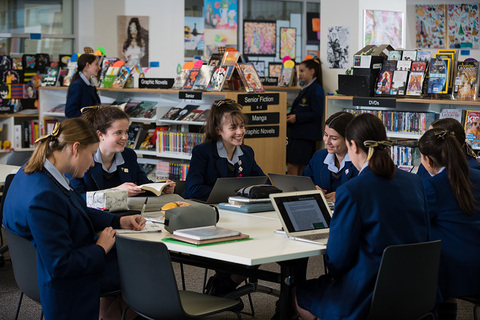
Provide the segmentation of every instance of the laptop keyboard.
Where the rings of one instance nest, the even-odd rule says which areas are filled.
[[[329,233],[319,233],[321,234],[317,234],[307,235],[299,236],[299,238],[302,238],[308,240],[313,240],[328,239],[329,235]]]

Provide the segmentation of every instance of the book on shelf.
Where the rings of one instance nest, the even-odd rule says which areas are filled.
[[[221,64],[221,66],[234,66],[238,61],[240,57],[240,52],[236,51],[226,51],[223,56]]]
[[[211,66],[218,67],[221,65],[223,58],[224,54],[222,53],[213,53],[210,57],[209,61],[208,61],[207,65]]]
[[[129,112],[130,117],[135,118],[154,118],[156,114],[156,108],[157,102],[155,101],[141,101],[133,110]]]
[[[122,88],[124,87],[131,72],[131,68],[126,66],[127,65],[123,65],[120,69],[116,77],[111,86],[111,88]]]
[[[407,88],[406,95],[413,96],[420,96],[422,93],[423,84],[424,80],[424,75],[425,75],[423,71],[411,71],[408,78],[408,84]]]
[[[211,109],[206,109],[208,110],[203,110],[201,114],[198,117],[194,119],[194,121],[199,122],[205,122],[207,120],[210,110]]]
[[[407,71],[402,71],[398,70],[393,72],[393,75],[391,89],[390,94],[393,95],[405,95],[407,86],[409,72]]]
[[[244,86],[247,92],[263,92],[265,91],[262,83],[252,63],[237,63],[236,65],[237,71]]]
[[[195,82],[193,86],[193,90],[206,90],[209,83],[211,79],[211,77],[215,67],[210,65],[203,65],[200,69],[199,73],[195,80]]]
[[[401,61],[397,61],[396,70],[405,71],[410,71],[412,63],[412,61],[408,60],[399,60]]]
[[[100,76],[99,79],[100,83],[102,83],[108,70],[118,59],[119,58],[109,57],[105,57],[102,59],[101,66]]]
[[[241,232],[234,230],[219,227],[215,226],[205,226],[203,227],[199,227],[183,229],[174,230],[173,234],[179,236],[190,239],[197,240],[207,240],[221,238],[236,236],[241,235]]]
[[[107,71],[101,83],[101,87],[104,88],[111,88],[119,72],[121,67],[116,67],[110,66]]]
[[[111,103],[112,106],[116,106],[120,108],[121,110],[125,111],[125,109],[127,105],[130,100],[131,99],[126,99],[128,100],[116,100]]]
[[[165,188],[165,187],[176,184],[172,181],[165,181],[163,182],[157,182],[145,184],[139,186],[142,190],[149,191],[153,193],[157,196],[160,196]]]
[[[400,50],[392,50],[388,52],[388,60],[394,60],[396,61],[401,60],[402,55],[402,51]]]
[[[412,63],[410,72],[411,71],[426,71],[427,63],[428,62],[422,61],[415,61],[413,62]]]
[[[61,103],[63,104],[60,104],[54,107],[49,110],[48,111],[48,112],[55,113],[64,113],[65,111],[65,103]]]
[[[434,58],[448,60],[447,67],[447,76],[448,74],[447,81],[447,87],[450,88],[452,87],[452,81],[451,79],[455,76],[454,73],[455,67],[456,57],[455,53],[449,52],[443,52],[439,50],[434,56],[436,57]]]
[[[138,164],[140,168],[145,174],[149,180],[156,181],[158,180],[156,174],[156,163],[141,163],[139,162]]]
[[[178,114],[181,109],[182,108],[176,107],[171,107],[161,118],[161,119],[170,120],[175,120],[178,115]]]
[[[393,71],[385,69],[381,71],[377,84],[375,93],[378,95],[389,95],[390,93],[392,83]]]
[[[382,67],[382,71],[385,70],[393,71],[396,70],[397,65],[398,61],[396,60],[387,60],[383,62]]]
[[[179,73],[177,74],[176,78],[172,87],[173,90],[182,90],[185,84],[185,83],[189,77],[189,76],[191,69],[181,69]]]
[[[478,91],[478,61],[472,61],[470,62],[466,61],[461,61],[457,63],[457,68],[453,90],[453,94],[455,99],[464,100],[476,100]]]
[[[49,134],[53,132],[55,125],[58,121],[57,119],[45,119],[44,122],[45,134]]]
[[[448,71],[449,59],[443,59],[431,58],[430,69],[428,83],[428,93],[443,94],[448,93]]]
[[[124,112],[128,114],[131,118],[131,116],[135,109],[140,103],[140,101],[128,101],[125,107],[124,108]]]
[[[184,117],[182,121],[195,121],[195,119],[199,117],[203,112],[203,110],[195,109],[194,109]]]
[[[442,109],[439,115],[439,119],[450,118],[452,118],[456,120],[462,124],[463,122],[463,118],[465,111],[461,109],[449,109],[445,108],[447,109]]]
[[[192,90],[193,88],[193,86],[200,72],[200,68],[192,68],[186,81],[183,87],[184,90]]]
[[[417,59],[415,60],[420,61],[429,62],[431,59],[431,53],[430,51],[420,50],[418,51],[417,52]]]
[[[147,129],[146,132],[146,134],[142,142],[141,140],[137,141],[139,142],[141,141],[140,145],[138,148],[138,149],[143,150],[155,150],[156,148],[156,146],[155,141],[156,143],[155,129]],[[144,130],[141,131],[144,132]]]
[[[46,71],[47,71],[42,81],[42,83],[46,86],[56,86],[59,76],[59,67],[47,67]]]
[[[221,91],[223,88],[226,78],[226,69],[223,67],[218,67],[214,69],[211,79],[207,87],[207,91]]]
[[[128,133],[128,137],[127,140],[126,147],[134,149],[137,144],[139,135],[139,133],[143,128],[143,123],[133,122],[129,125]]]
[[[174,120],[173,118],[172,120],[183,121],[184,118],[192,111],[198,108],[200,106],[198,105],[187,105],[180,110]]]
[[[474,110],[467,110],[465,113],[465,125],[464,125],[466,136],[466,142],[470,144],[474,149],[480,149],[480,111]]]
[[[402,53],[402,60],[412,61],[416,61],[417,57],[417,51],[415,50],[404,50]]]
[[[279,82],[279,86],[288,86],[292,85],[294,80],[295,74],[295,68],[294,66],[290,68],[284,66],[283,64]]]
[[[67,74],[64,76],[62,84],[64,86],[69,86],[71,82],[71,80],[76,71],[77,65],[77,63],[75,62],[71,62],[69,61],[67,65]]]

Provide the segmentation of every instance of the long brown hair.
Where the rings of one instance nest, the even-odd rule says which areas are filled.
[[[308,69],[313,69],[315,70],[314,75],[317,79],[317,82],[322,86],[323,86],[322,75],[321,63],[319,58],[316,57],[312,59],[305,60],[299,64],[303,65]]]
[[[388,141],[384,125],[380,119],[369,113],[357,115],[346,128],[345,137],[349,144],[353,140],[359,148],[368,154],[369,149],[364,143],[368,140],[377,142],[380,141]],[[380,144],[374,147],[374,152],[370,160],[368,165],[371,171],[376,175],[388,179],[392,179],[395,175],[395,166],[393,161],[390,156],[390,152],[385,145]]]
[[[477,208],[477,204],[472,192],[472,184],[469,177],[470,173],[470,169],[468,165],[465,153],[462,151],[461,146],[453,131],[443,130],[434,128],[426,132],[419,140],[419,148],[421,153],[429,158],[439,167],[446,167],[448,174],[449,182],[454,195],[458,202],[461,209],[468,215],[473,215]]]
[[[62,151],[67,145],[72,145],[76,142],[80,143],[79,148],[85,148],[90,145],[99,142],[99,139],[96,133],[86,120],[79,118],[70,118],[59,123],[58,129],[51,134],[41,138],[39,143],[33,153],[31,157],[23,169],[26,174],[32,174],[42,170],[46,159],[55,151]]]
[[[332,115],[326,120],[325,125],[327,125],[332,129],[338,132],[341,136],[344,139],[345,135],[346,128],[351,121],[354,117],[355,116],[351,113],[345,111],[341,111]]]
[[[129,116],[122,110],[118,107],[109,105],[101,106],[94,106],[82,108],[82,117],[89,122],[96,132],[97,130],[106,135],[107,130],[111,127],[114,121],[119,120],[129,120]]]
[[[221,126],[225,117],[230,118],[233,123],[238,124],[246,124],[247,119],[242,110],[242,106],[233,100],[231,99],[224,99],[220,100],[217,100],[213,103],[211,108],[204,128],[205,136],[205,141],[210,141],[214,142],[220,139],[217,129]]]
[[[466,155],[476,158],[476,156],[473,150],[470,145],[466,141],[466,136],[465,131],[461,123],[455,119],[451,118],[442,118],[444,119],[439,119],[431,123],[432,128],[437,129],[445,130],[454,132],[456,138],[459,142]]]
[[[91,54],[86,54],[87,53],[80,55],[80,56],[77,60],[77,70],[73,76],[72,75],[71,83],[73,83],[76,79],[80,77],[79,73],[83,71],[86,66],[87,63],[92,64],[97,58],[95,55]]]

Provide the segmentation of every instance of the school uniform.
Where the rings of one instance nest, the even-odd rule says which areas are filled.
[[[108,172],[103,166],[99,148],[94,157],[95,165],[86,172],[83,178],[75,178],[71,180],[71,184],[74,189],[85,197],[85,193],[88,191],[104,190],[105,189],[116,187],[126,182],[131,182],[140,185],[153,182],[147,178],[147,177],[143,170],[139,166],[137,160],[137,156],[134,150],[128,148],[124,148],[124,151],[115,155],[114,161]],[[112,176],[108,182],[104,178],[104,174],[108,174],[109,172]]]
[[[467,163],[470,169],[479,170],[480,170],[480,162],[476,160],[476,159],[472,157],[467,155]],[[432,177],[421,163],[416,174],[419,175],[422,179]]]
[[[70,85],[68,89],[66,105],[65,106],[65,116],[68,118],[80,117],[81,114],[80,110],[84,107],[96,105],[100,105],[101,101],[95,86],[91,85],[90,81],[80,72],[80,76],[72,83]]]
[[[335,212],[332,218],[328,243],[325,258],[329,274],[314,280],[310,280],[297,288],[297,298],[300,306],[323,320],[340,319],[345,320],[364,319],[369,311],[377,274],[383,252],[387,246],[408,243],[428,241],[429,223],[426,200],[421,179],[417,176],[397,169],[394,178],[390,180],[374,175],[367,166],[357,176],[339,187],[336,192],[336,201]]]
[[[478,294],[480,287],[480,214],[478,209],[473,216],[468,216],[461,210],[450,186],[447,169],[439,173],[423,180],[428,203],[428,210],[430,218],[432,240],[442,240],[439,274],[439,287],[443,299],[465,295]],[[471,169],[470,178],[472,185],[472,191],[478,205],[480,201],[480,171]]]
[[[254,152],[252,148],[246,145],[237,146],[231,164],[227,158],[219,155],[223,145],[221,141],[214,142],[208,141],[194,147],[186,180],[185,190],[182,196],[185,198],[192,198],[206,201],[217,179],[217,178],[230,177],[264,176],[265,175],[256,162],[254,156]]]
[[[37,251],[37,269],[41,303],[45,319],[80,319],[98,319],[102,277],[107,276],[110,281],[117,282],[112,288],[119,289],[119,279],[118,266],[115,261],[108,258],[103,248],[95,244],[95,232],[103,230],[106,226],[120,227],[119,216],[87,208],[83,199],[77,192],[69,187],[67,181],[51,163],[46,162],[44,170],[27,176],[21,169],[13,180],[5,201],[3,223],[5,227],[14,233],[30,240]]]
[[[314,184],[327,191],[326,193],[335,192],[338,187],[347,181],[357,176],[358,175],[358,171],[350,160],[347,153],[339,168],[335,167],[335,155],[328,153],[327,149],[323,149],[316,152],[302,173],[302,176],[308,176],[313,180]]]

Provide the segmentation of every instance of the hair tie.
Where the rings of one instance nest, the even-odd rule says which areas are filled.
[[[473,149],[469,143],[463,143],[465,144],[461,147],[465,148],[467,155],[471,156],[472,157],[477,158],[477,156]]]
[[[444,131],[440,131],[434,132],[434,135],[438,137],[436,138],[442,138],[440,139],[445,140],[445,136],[448,134],[454,136],[455,136],[455,133],[453,131],[449,131],[445,130]]]
[[[35,144],[39,142],[42,142],[50,138],[53,140],[54,140],[59,136],[60,130],[60,122],[57,122],[55,125],[54,129],[53,129],[52,133],[45,135],[35,140]]]
[[[99,109],[101,107],[97,105],[93,106],[89,106],[81,108],[81,110],[80,110],[82,114],[84,114],[90,111]]]
[[[385,147],[389,147],[393,146],[393,142],[389,140],[383,140],[379,141],[371,140],[365,140],[363,143],[365,147],[369,148],[368,150],[367,161],[369,161],[372,157],[374,152],[374,148],[381,146]]]

